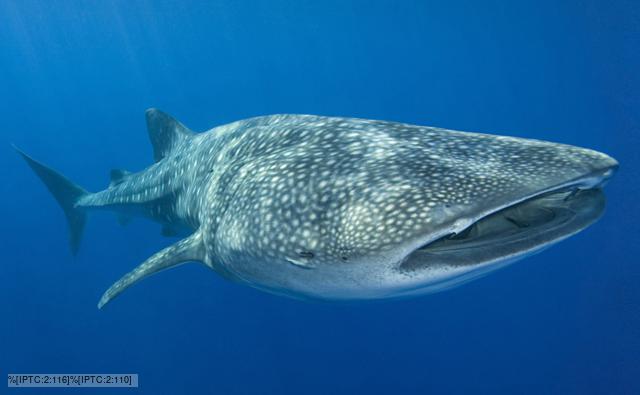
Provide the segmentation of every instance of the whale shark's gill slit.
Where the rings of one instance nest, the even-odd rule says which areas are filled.
[[[285,258],[287,262],[297,267],[305,269],[311,269],[316,268],[312,261],[315,255],[312,251],[304,250],[296,251],[296,257],[294,258],[289,257]]]
[[[314,257],[314,253],[310,251],[306,251],[307,250],[303,251],[299,251],[298,254],[301,258],[307,259],[311,259]]]
[[[469,237],[475,228],[473,223],[472,225],[468,227],[457,233],[452,233],[446,236],[443,237],[450,240],[463,240]]]
[[[575,197],[580,190],[579,188],[574,188],[564,199],[564,201],[568,201]]]
[[[288,258],[285,258],[287,262],[297,267],[304,269],[313,269],[314,267],[311,263],[304,259],[296,258],[292,258],[286,257]]]
[[[516,217],[508,216],[510,215],[505,215],[504,218],[511,223],[519,228],[525,228],[531,226],[526,222],[525,222],[520,219]]]

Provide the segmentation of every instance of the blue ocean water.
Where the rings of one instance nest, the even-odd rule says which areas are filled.
[[[138,390],[8,389],[7,393],[42,393],[246,394],[456,393],[517,394],[640,394],[640,204],[640,76],[640,5],[635,1],[330,1],[6,1],[0,2],[0,137],[2,257],[0,267],[0,373],[139,373]],[[106,187],[110,168],[139,170],[153,162],[142,111],[151,106],[166,110],[195,131],[251,116],[278,113],[304,113],[361,117],[549,140],[597,149],[618,159],[622,167],[607,187],[608,207],[603,219],[586,231],[538,255],[454,290],[409,300],[355,304],[306,303],[267,294],[229,282],[199,265],[185,265],[138,283],[101,312],[95,306],[101,294],[114,280],[172,241],[161,236],[158,225],[140,220],[121,228],[109,212],[91,215],[78,257],[70,256],[64,215],[46,189],[10,147],[12,142],[92,191]]]

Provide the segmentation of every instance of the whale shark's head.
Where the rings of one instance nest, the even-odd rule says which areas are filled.
[[[229,189],[234,193],[215,232],[215,260],[232,276],[259,288],[296,297],[328,299],[371,299],[397,297],[432,292],[459,284],[543,249],[580,231],[598,219],[604,208],[603,186],[616,170],[618,163],[606,154],[571,146],[525,139],[459,132],[385,122],[311,117],[288,128],[279,127],[278,141],[288,142],[281,150],[251,158]],[[275,133],[266,128],[259,137],[268,148]]]

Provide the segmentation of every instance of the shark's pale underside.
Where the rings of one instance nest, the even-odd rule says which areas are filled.
[[[157,253],[112,285],[99,301],[99,308],[137,281],[153,273],[189,261],[199,262],[230,279],[275,293],[304,298],[329,299],[375,299],[415,295],[437,291],[480,276],[573,235],[596,221],[605,207],[602,187],[618,166],[613,158],[592,150],[536,140],[455,131],[383,121],[303,115],[271,115],[239,121],[196,134],[163,112],[150,108],[145,115],[156,162],[137,174],[113,169],[109,188],[95,193],[88,192],[55,171],[20,152],[64,210],[69,223],[72,252],[77,252],[87,213],[94,209],[115,210],[121,218],[138,214],[161,223],[163,235],[187,235],[183,239]]]

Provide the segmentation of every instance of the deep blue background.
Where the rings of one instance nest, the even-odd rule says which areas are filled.
[[[141,394],[206,393],[483,393],[640,394],[640,227],[640,93],[640,7],[637,1],[378,1],[46,1],[0,1],[0,140],[2,257],[0,267],[0,373],[140,373]],[[159,226],[140,220],[123,229],[108,212],[91,217],[81,251],[75,259],[69,254],[64,216],[44,187],[11,149],[11,142],[93,191],[106,187],[109,168],[141,169],[152,162],[142,112],[151,105],[166,110],[197,131],[246,117],[275,113],[305,113],[363,117],[543,139],[589,147],[609,153],[621,162],[620,171],[608,187],[609,206],[603,219],[593,227],[554,248],[487,277],[451,291],[410,300],[349,305],[297,302],[232,284],[196,264],[164,272],[131,288],[102,312],[95,307],[100,295],[117,278],[172,241],[159,236]]]

